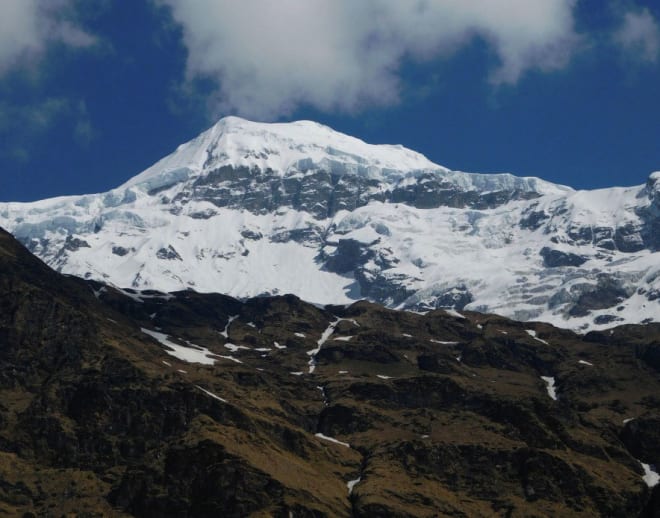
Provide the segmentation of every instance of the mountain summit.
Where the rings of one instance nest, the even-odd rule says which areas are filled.
[[[62,272],[109,282],[123,288],[220,292],[239,297],[293,293],[310,302],[344,304],[363,297],[393,307],[423,311],[436,308],[468,309],[497,313],[520,320],[542,320],[563,327],[585,330],[660,319],[660,173],[653,173],[645,186],[580,192],[536,178],[522,178],[507,174],[472,174],[448,170],[401,146],[372,145],[310,121],[269,124],[228,117],[116,189],[100,194],[59,198],[30,203],[0,203],[0,223],[49,265]]]

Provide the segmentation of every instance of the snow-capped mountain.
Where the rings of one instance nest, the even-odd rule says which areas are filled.
[[[580,192],[535,178],[522,178],[507,174],[471,174],[449,170],[402,146],[371,145],[310,121],[264,125],[229,116],[121,186],[106,193],[50,199],[34,203],[0,203],[0,223],[50,266],[64,273],[103,280],[124,288],[172,291],[187,288],[242,297],[290,292],[316,304],[343,304],[363,297],[394,307],[420,311],[441,306],[497,313],[521,320],[542,320],[563,327],[585,330],[660,319],[660,172],[652,174],[644,186]]]

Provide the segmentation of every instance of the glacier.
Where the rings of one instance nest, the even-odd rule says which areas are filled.
[[[399,309],[423,311],[441,307],[495,313],[521,320],[538,320],[581,331],[660,320],[660,172],[652,173],[644,186],[578,191],[533,177],[453,171],[399,145],[372,145],[311,121],[267,124],[229,116],[122,185],[106,193],[55,198],[28,203],[0,203],[0,224],[55,270],[136,290],[221,292],[238,298],[289,293],[316,304],[347,304],[362,297]]]

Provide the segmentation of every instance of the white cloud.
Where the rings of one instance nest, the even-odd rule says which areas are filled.
[[[0,74],[5,72],[11,67],[41,55],[49,42],[58,41],[70,46],[79,47],[90,45],[94,39],[62,16],[69,8],[70,0],[0,0]]]
[[[404,59],[426,60],[439,56],[450,56],[477,36],[488,42],[500,64],[491,71],[490,81],[496,84],[515,84],[528,69],[549,70],[565,66],[578,39],[573,26],[573,9],[577,0],[367,0],[156,0],[171,7],[174,18],[183,26],[185,44],[189,50],[188,77],[211,77],[220,85],[217,98],[221,110],[262,118],[271,118],[290,113],[298,106],[305,104],[324,110],[356,110],[366,105],[391,104],[398,99],[400,84],[400,65]]]
[[[614,36],[615,41],[620,45],[628,52],[634,55],[643,61],[656,62],[660,54],[660,26],[648,9],[645,8],[638,11],[629,11],[624,16],[623,23]]]

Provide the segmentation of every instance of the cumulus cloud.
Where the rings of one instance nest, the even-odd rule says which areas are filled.
[[[66,14],[71,6],[70,0],[0,0],[0,73],[6,72],[11,67],[41,55],[49,42],[58,41],[70,46],[79,47],[90,45],[95,39],[66,19]]]
[[[353,111],[368,105],[383,105],[396,102],[400,91],[400,66],[407,59],[422,61],[442,56],[449,57],[478,36],[489,45],[497,59],[488,79],[495,84],[515,84],[527,70],[534,69],[546,71],[562,67],[567,63],[578,39],[574,29],[573,12],[576,0],[484,0],[480,2],[461,0],[240,0],[155,0],[170,7],[173,17],[183,28],[184,41],[189,51],[188,78],[213,78],[219,86],[217,97],[221,110],[262,118],[272,118],[290,113],[299,105],[308,105],[325,111],[334,110]]]
[[[660,55],[660,26],[654,17],[648,9],[645,8],[637,11],[630,11],[625,13],[622,24],[615,34],[614,39],[623,49],[644,61],[655,63]]]

